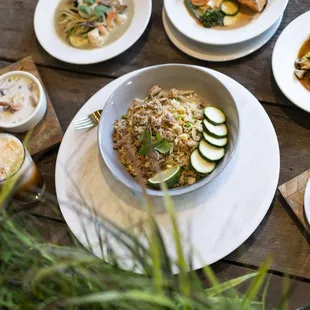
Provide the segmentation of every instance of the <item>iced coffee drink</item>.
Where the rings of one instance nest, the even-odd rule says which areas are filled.
[[[20,140],[14,136],[9,134],[0,134],[0,192],[10,190],[11,194],[16,201],[23,203],[32,203],[41,199],[45,189],[44,182],[37,168],[30,155]]]

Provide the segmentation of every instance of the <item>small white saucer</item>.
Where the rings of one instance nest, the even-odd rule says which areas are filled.
[[[304,199],[304,204],[306,217],[308,221],[308,222],[310,226],[310,181],[309,179],[306,189]]]
[[[167,35],[172,42],[175,46],[186,54],[193,57],[201,60],[217,62],[221,62],[233,60],[241,58],[250,54],[254,52],[260,48],[270,40],[276,32],[280,25],[282,20],[283,15],[278,19],[274,25],[265,32],[254,39],[241,43],[230,45],[221,46],[211,45],[200,43],[190,39],[185,36],[181,33],[173,26],[168,17],[164,9],[163,10],[162,17],[165,30]]]
[[[310,93],[300,82],[297,78],[294,73],[295,66],[294,65],[296,59],[297,59],[299,50],[310,35],[310,11],[308,11],[291,22],[283,31],[279,37],[274,48],[272,60],[272,64],[273,74],[277,84],[283,93],[293,104],[310,113]]]

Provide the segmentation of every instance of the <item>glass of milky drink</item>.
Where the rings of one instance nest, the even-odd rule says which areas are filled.
[[[1,128],[8,132],[18,133],[28,131],[37,125],[44,117],[47,107],[47,100],[42,86],[38,79],[33,75],[27,72],[21,71],[13,71],[0,76],[0,128]]]
[[[10,191],[9,198],[13,197],[14,200],[20,203],[25,204],[33,203],[41,200],[45,191],[45,183],[30,155],[20,140],[11,134],[1,133],[0,136],[0,193],[6,191]]]

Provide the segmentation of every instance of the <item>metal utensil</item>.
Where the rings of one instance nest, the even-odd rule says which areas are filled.
[[[91,128],[97,126],[99,123],[102,111],[103,110],[97,110],[86,117],[76,120],[73,121],[73,124],[74,128],[78,130]]]

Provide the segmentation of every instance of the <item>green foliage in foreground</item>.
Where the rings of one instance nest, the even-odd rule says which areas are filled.
[[[104,237],[98,232],[103,257],[109,264],[94,256],[86,249],[77,244],[73,247],[61,247],[44,243],[36,231],[23,228],[28,219],[25,214],[9,217],[0,210],[0,309],[28,310],[37,309],[109,309],[125,310],[129,309],[140,310],[173,309],[179,310],[226,309],[265,309],[264,302],[255,301],[262,287],[268,267],[268,263],[262,266],[258,272],[249,274],[220,284],[209,266],[203,269],[204,276],[211,285],[206,289],[195,272],[191,272],[190,257],[185,257],[178,228],[173,203],[169,196],[165,196],[165,205],[170,219],[172,233],[174,237],[175,259],[170,258],[159,229],[152,215],[152,206],[146,202],[149,218],[149,234],[135,235],[123,230],[107,219],[96,219],[96,226],[105,231],[108,237]],[[139,270],[141,275],[131,272],[125,272],[118,267],[123,265],[124,257],[120,257],[113,249],[111,238],[126,250],[135,263],[131,271]],[[234,288],[244,282],[248,283],[248,289],[245,295],[241,296]],[[179,271],[178,276],[174,276],[172,269],[176,267]],[[267,292],[267,286],[263,295],[263,301]],[[141,236],[145,242],[141,242]]]
[[[0,235],[1,250],[0,255],[0,309],[57,309],[61,308],[70,309],[191,309],[259,309],[260,303],[251,304],[251,299],[255,297],[261,284],[261,278],[267,269],[267,265],[263,267],[259,274],[250,274],[222,284],[218,283],[210,268],[206,268],[205,273],[214,286],[205,290],[194,273],[185,273],[175,278],[167,267],[168,262],[163,265],[164,259],[162,253],[159,253],[161,263],[158,275],[161,279],[126,272],[103,262],[81,247],[67,248],[41,243],[39,237],[31,234],[3,215],[0,221],[1,230]],[[248,298],[241,299],[232,288],[241,283],[253,277],[252,288],[247,294]],[[110,255],[114,255],[111,251]]]

